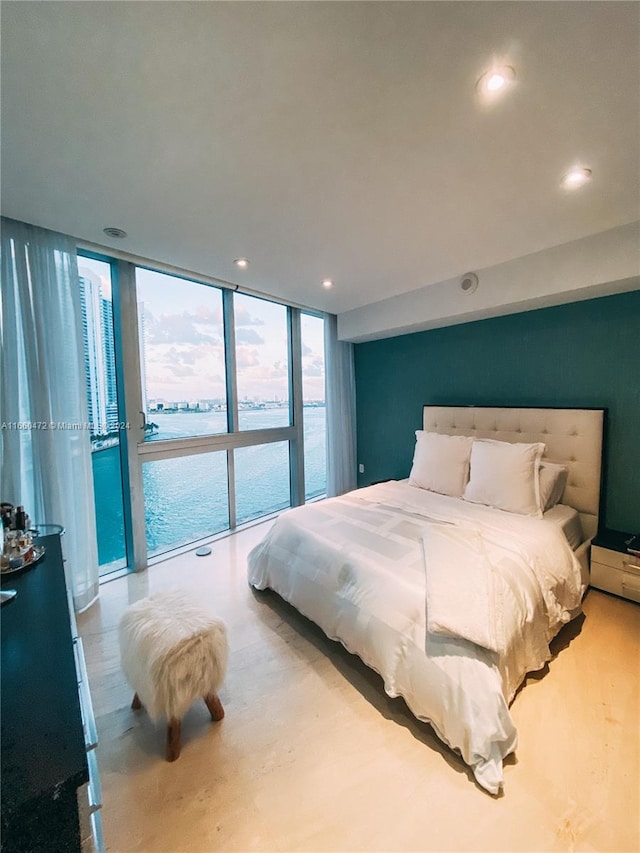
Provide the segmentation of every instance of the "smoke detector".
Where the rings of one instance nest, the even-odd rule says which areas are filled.
[[[478,277],[474,272],[470,272],[463,275],[460,281],[460,287],[461,291],[468,294],[473,293],[477,289],[478,285]]]

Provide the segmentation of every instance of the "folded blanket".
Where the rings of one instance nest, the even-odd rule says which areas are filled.
[[[426,624],[428,632],[467,640],[497,654],[500,670],[514,649],[519,649],[524,670],[539,668],[549,657],[549,615],[534,564],[528,557],[488,539],[479,529],[462,526],[431,523],[422,539],[425,566]]]
[[[486,553],[482,534],[477,530],[442,524],[430,524],[422,540],[423,544],[426,575],[426,605],[427,631],[466,639],[486,649],[499,653],[504,651],[505,633],[503,616],[501,580],[495,573]]]

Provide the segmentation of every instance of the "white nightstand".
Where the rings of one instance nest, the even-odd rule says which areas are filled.
[[[631,534],[608,530],[603,530],[597,534],[592,543],[591,552],[591,585],[598,588],[626,598],[632,601],[640,603],[640,556],[627,550],[633,538]],[[635,551],[640,537],[636,537],[632,543]]]

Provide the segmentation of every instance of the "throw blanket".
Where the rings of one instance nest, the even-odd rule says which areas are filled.
[[[427,630],[431,632],[465,639],[498,654],[504,654],[513,637],[534,618],[542,636],[542,643],[546,640],[546,621],[540,618],[542,598],[537,582],[524,564],[507,555],[495,565],[491,562],[481,530],[433,524],[423,538],[425,565]]]
[[[558,540],[557,531],[538,526],[533,537],[521,530],[517,539],[512,538],[507,545],[489,530],[461,525],[430,523],[422,539],[425,574],[427,632],[467,640],[498,655],[498,665],[501,670],[508,668],[508,656],[517,646],[527,663],[527,669],[537,669],[550,658],[549,641],[561,626],[571,618],[580,603],[580,586],[566,581],[576,576],[573,553]]]

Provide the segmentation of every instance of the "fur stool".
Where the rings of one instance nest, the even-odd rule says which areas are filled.
[[[145,707],[153,721],[164,715],[167,721],[166,759],[172,761],[179,757],[181,745],[181,720],[191,703],[198,697],[203,698],[214,721],[222,720],[225,712],[216,693],[225,675],[228,650],[225,625],[203,610],[185,593],[177,590],[159,593],[136,602],[127,609],[120,622],[119,634],[122,668],[135,693],[132,704],[133,709]]]

